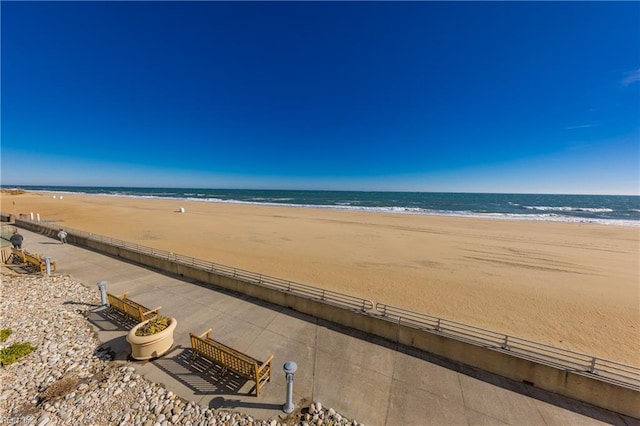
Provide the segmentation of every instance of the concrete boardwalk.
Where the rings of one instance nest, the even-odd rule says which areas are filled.
[[[289,310],[211,287],[189,282],[69,244],[63,245],[50,238],[23,230],[25,250],[44,254],[57,262],[57,274],[66,274],[98,292],[97,282],[106,280],[108,292],[118,294],[127,291],[132,299],[150,308],[162,306],[161,313],[177,318],[175,345],[168,354],[151,362],[133,362],[126,360],[131,350],[125,339],[127,329],[107,316],[104,309],[96,309],[89,319],[97,328],[100,341],[115,352],[116,360],[134,365],[139,373],[185,399],[198,402],[202,406],[240,411],[262,420],[287,417],[282,411],[286,386],[282,366],[288,360],[298,364],[294,387],[294,402],[299,410],[316,400],[349,418],[369,426],[386,425],[472,425],[476,424],[527,425],[629,424],[628,418],[479,371],[454,365],[425,353],[402,347]],[[215,339],[259,359],[274,355],[274,376],[259,398],[251,395],[253,383],[201,371],[190,362],[189,332],[202,333],[209,327]]]

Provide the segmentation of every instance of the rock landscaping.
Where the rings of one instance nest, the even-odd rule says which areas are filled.
[[[98,307],[100,303],[99,293],[65,276],[47,276],[18,274],[3,267],[1,286],[0,329],[11,330],[5,341],[0,342],[0,351],[18,343],[28,343],[36,349],[0,369],[0,425],[120,425],[151,426],[184,425],[288,426],[359,425],[357,421],[349,420],[317,401],[283,418],[256,419],[243,413],[205,407],[178,397],[172,391],[137,374],[135,367],[126,362],[113,361],[111,354],[100,347],[97,335],[86,317],[90,310]]]

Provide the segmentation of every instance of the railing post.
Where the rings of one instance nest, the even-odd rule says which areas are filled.
[[[590,367],[589,368],[589,372],[591,373],[595,373],[596,358],[594,356],[591,361]]]
[[[508,343],[508,335],[505,335],[503,343],[501,347],[506,350],[510,349],[509,348]]]
[[[436,331],[441,331],[441,318],[438,318],[436,326]]]

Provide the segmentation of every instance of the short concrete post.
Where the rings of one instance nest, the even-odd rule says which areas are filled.
[[[45,257],[44,260],[45,260],[46,270],[46,275],[49,276],[51,275],[51,261],[50,257]]]
[[[297,369],[297,364],[293,361],[288,361],[284,364],[283,369],[285,373],[286,382],[287,386],[286,391],[286,401],[283,407],[283,411],[288,414],[294,410],[294,405],[292,401],[293,393],[293,389],[294,375]]]
[[[30,212],[30,220],[33,221],[34,219],[34,217],[33,212]]]
[[[37,221],[40,222],[41,221],[40,216],[39,212],[38,214],[37,212]]]
[[[97,285],[101,294],[101,300],[102,306],[108,306],[108,301],[106,291],[107,282],[105,281],[101,281],[97,283]]]

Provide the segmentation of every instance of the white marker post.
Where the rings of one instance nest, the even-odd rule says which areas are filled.
[[[283,369],[285,374],[286,386],[286,396],[285,394],[286,401],[283,407],[283,411],[288,414],[294,410],[294,405],[292,401],[293,394],[293,390],[294,376],[297,369],[297,364],[293,361],[288,361],[284,364]]]

